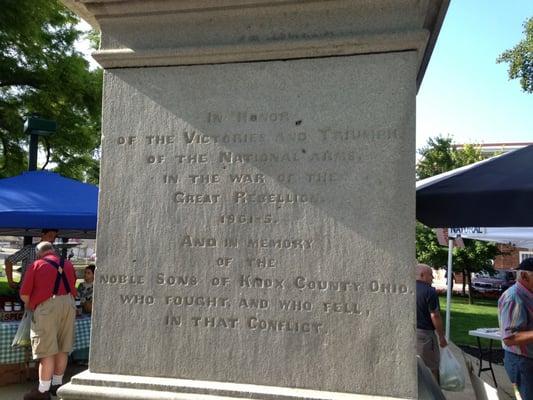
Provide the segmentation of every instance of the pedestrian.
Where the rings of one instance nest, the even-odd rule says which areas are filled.
[[[425,364],[431,371],[438,384],[439,381],[440,347],[445,347],[447,344],[444,334],[442,318],[440,314],[440,309],[439,300],[435,288],[431,287],[433,280],[433,271],[427,264],[418,264],[416,268],[416,291],[417,311],[416,315],[417,321],[417,354],[421,357]]]
[[[503,341],[504,355],[504,367],[511,381],[520,394],[522,400],[533,400],[533,258],[527,258],[521,262],[518,268],[516,283],[503,293],[498,302],[498,312],[500,329]]]
[[[6,258],[5,263],[5,269],[8,285],[13,289],[19,289],[20,284],[22,283],[25,272],[30,265],[37,259],[36,254],[36,244],[31,244],[23,247],[23,248]],[[57,229],[43,229],[40,242],[46,241],[47,242],[53,243],[57,237],[58,231]],[[20,261],[22,262],[22,266],[20,270],[21,275],[20,282],[15,282],[13,278],[13,265]]]
[[[39,371],[39,387],[25,394],[24,400],[49,400],[51,394],[55,395],[62,382],[68,359],[68,355],[72,350],[74,339],[76,310],[74,298],[77,294],[75,286],[76,280],[74,267],[69,261],[56,255],[51,242],[42,242],[37,245],[37,259],[28,269],[20,291],[20,295],[25,304],[26,308],[34,311],[31,326],[31,338],[33,358],[40,360]]]

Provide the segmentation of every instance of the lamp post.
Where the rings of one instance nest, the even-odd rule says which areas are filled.
[[[29,158],[28,171],[33,171],[37,170],[38,146],[38,136],[51,136],[57,129],[57,123],[54,121],[45,119],[35,116],[28,116],[24,123],[24,133],[30,135],[29,154]],[[32,236],[24,236],[24,246],[32,243]]]

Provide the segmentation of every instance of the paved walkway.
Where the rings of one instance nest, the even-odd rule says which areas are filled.
[[[493,364],[493,368],[498,386],[498,393],[500,400],[514,400],[515,398],[513,392],[512,385],[502,365]],[[469,377],[467,374],[466,387],[463,392],[444,392],[447,400],[472,400],[476,399]],[[476,376],[479,368],[479,363],[478,359],[464,352],[458,347],[452,344],[450,346],[455,357],[462,363],[466,371],[465,358],[471,361],[474,368],[474,372]],[[483,371],[480,378],[489,384],[494,387],[494,383],[490,371]],[[484,360],[483,367],[487,367],[488,365]]]
[[[498,390],[500,400],[515,400],[511,384],[502,365],[493,365],[497,381],[499,386]],[[28,383],[10,385],[4,387],[0,387],[0,400],[16,400],[21,399],[26,392],[37,384],[33,382],[26,382]],[[447,400],[475,400],[475,395],[470,381],[467,376],[466,389],[462,392],[444,392]],[[471,360],[474,370],[477,371],[479,364],[477,359],[463,352],[457,346],[451,345],[452,351],[458,360],[464,364],[464,358]],[[65,378],[65,382],[69,381],[71,376],[76,374],[86,369],[86,366],[78,365],[69,365]],[[493,386],[494,386],[489,370],[481,373],[481,379]]]
[[[24,394],[32,389],[32,388],[37,386],[38,382],[24,382],[26,383],[8,385],[6,386],[0,387],[0,400],[22,400]],[[72,376],[77,374],[87,369],[87,366],[75,364],[73,365],[69,365],[65,374],[64,382],[68,382]]]

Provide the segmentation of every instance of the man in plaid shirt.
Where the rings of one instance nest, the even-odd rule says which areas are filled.
[[[20,250],[5,259],[5,270],[8,283],[9,286],[14,289],[18,289],[19,285],[22,284],[24,274],[27,268],[37,259],[36,250],[36,245],[34,244],[24,246],[24,247]],[[57,237],[58,231],[57,229],[43,229],[40,242],[46,241],[47,242],[53,243]],[[13,265],[22,260],[22,268],[20,269],[21,277],[20,282],[14,282],[13,277]]]
[[[503,293],[498,302],[498,315],[505,353],[504,360],[504,366],[511,381],[517,388],[523,400],[533,400],[533,258],[529,258],[522,261],[518,267],[516,284]]]

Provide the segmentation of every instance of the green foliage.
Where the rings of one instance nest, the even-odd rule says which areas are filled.
[[[522,90],[529,93],[533,93],[533,17],[531,17],[524,22],[524,38],[513,48],[502,53],[497,60],[498,63],[504,62],[509,63],[509,69],[508,71],[509,79],[519,79]]]
[[[0,16],[0,177],[13,176],[27,169],[27,150],[29,139],[23,132],[23,116],[36,115],[57,121],[58,129],[54,135],[40,140],[41,148],[47,155],[48,161],[54,163],[58,172],[77,179],[95,182],[98,178],[98,162],[97,158],[100,138],[100,119],[102,74],[100,70],[90,70],[88,62],[74,48],[74,43],[83,36],[76,26],[78,19],[55,0],[3,0]]]
[[[421,223],[417,222],[416,227],[416,257],[418,262],[430,265],[436,268],[447,266],[448,251],[447,247],[442,246],[438,243],[436,235],[434,231]]]
[[[480,148],[470,144],[466,144],[462,150],[456,150],[453,146],[451,137],[445,137],[439,136],[434,138],[429,138],[427,144],[418,151],[422,157],[416,167],[417,179],[423,179],[464,166],[465,166],[483,159]]]
[[[439,136],[428,140],[427,145],[418,152],[423,156],[416,167],[417,177],[421,179],[474,163],[483,159],[480,148],[473,145],[465,145],[462,150],[454,149],[451,138]],[[453,270],[460,273],[465,270],[469,272],[491,269],[492,261],[499,252],[494,244],[478,241],[464,239],[465,248],[453,248]],[[416,256],[418,261],[429,265],[435,268],[439,268],[447,265],[448,248],[438,244],[436,235],[433,230],[417,222],[416,235]]]
[[[463,239],[465,246],[464,248],[454,247],[452,252],[453,258],[453,271],[458,272],[468,271],[471,272],[478,272],[484,270],[492,271],[492,261],[500,252],[495,244],[473,240]],[[446,268],[448,257],[448,247],[439,245],[436,235],[433,230],[420,223],[417,222],[416,233],[416,257],[419,262],[427,264],[435,268]]]

